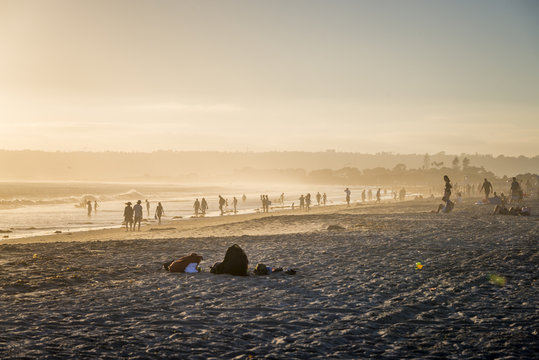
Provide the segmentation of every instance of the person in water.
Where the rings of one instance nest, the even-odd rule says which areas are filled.
[[[132,203],[131,202],[127,202],[124,211],[124,220],[126,227],[126,231],[132,230],[133,226],[133,208],[131,207]]]
[[[156,211],[155,215],[157,218],[159,222],[157,223],[161,224],[161,217],[165,215],[164,209],[161,203],[162,202],[158,202],[158,206],[156,207]]]
[[[204,217],[208,208],[208,206],[207,202],[205,198],[202,198],[201,203],[201,208],[200,208],[202,215],[202,217]]]
[[[200,208],[200,203],[197,197],[196,199],[193,206],[194,208],[195,213],[195,217],[198,217],[199,212]]]
[[[171,261],[163,264],[166,271],[173,272],[177,272],[194,273],[199,272],[199,265],[203,258],[203,257],[195,253],[191,253],[190,255],[184,256],[176,260]]]
[[[137,222],[138,224],[138,231],[140,231],[141,221],[143,217],[143,209],[141,204],[141,200],[138,200],[136,205],[133,208],[134,218],[133,229],[134,231],[137,226]]]
[[[347,206],[350,206],[350,198],[351,192],[349,188],[346,188],[344,191],[346,195],[346,200]]]

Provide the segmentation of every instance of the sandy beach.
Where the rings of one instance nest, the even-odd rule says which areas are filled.
[[[539,222],[539,200],[531,201],[532,217],[491,216],[492,206],[475,206],[471,198],[449,215],[431,213],[439,201],[422,200],[380,204],[316,207],[309,212],[291,211],[183,220],[143,226],[140,232],[126,232],[123,228],[19,239],[6,239],[0,247],[0,295],[2,311],[0,341],[0,358],[179,358],[199,359],[300,358],[534,358],[539,351],[537,293]],[[237,242],[248,254],[251,269],[258,263],[297,269],[297,275],[275,274],[268,276],[237,277],[209,274],[209,266],[222,259],[227,247]],[[170,274],[163,269],[162,263],[194,251],[204,256],[201,274]],[[343,229],[328,230],[329,225],[337,225]]]

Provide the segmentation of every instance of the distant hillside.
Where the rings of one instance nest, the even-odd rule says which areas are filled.
[[[382,153],[375,154],[345,153],[331,151],[321,152],[267,152],[261,153],[239,152],[184,152],[162,151],[146,153],[98,152],[52,152],[30,151],[0,151],[0,180],[35,180],[136,181],[215,181],[216,177],[229,179],[240,174],[244,169],[269,170],[279,170],[300,169],[307,172],[320,169],[337,170],[345,168],[355,168],[360,170],[378,168],[392,169],[400,163],[409,169],[428,168],[438,169],[443,167],[458,168],[463,165],[484,168],[501,177],[505,175],[510,176],[521,173],[539,173],[539,156],[531,157],[513,157],[482,155],[453,155],[442,153],[428,155],[422,154],[404,154]]]

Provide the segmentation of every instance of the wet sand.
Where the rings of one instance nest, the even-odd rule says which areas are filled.
[[[123,229],[102,230],[35,238],[6,240],[0,247],[0,305],[2,309],[0,340],[0,357],[61,358],[256,358],[461,358],[534,358],[539,351],[537,330],[539,323],[537,280],[539,272],[539,201],[531,201],[532,217],[492,216],[492,206],[474,206],[472,200],[456,207],[455,212],[447,215],[430,213],[438,205],[437,201],[422,200],[378,205],[331,206],[313,209],[310,213],[291,211],[175,221],[144,226],[140,232],[127,232]],[[209,266],[223,258],[226,248],[235,242],[245,249],[253,268],[258,261],[270,265],[297,268],[297,275],[274,274],[264,277],[238,277],[209,274]],[[166,273],[161,263],[194,251],[204,256],[203,273],[192,275]],[[343,230],[327,231],[329,225],[340,225]],[[422,269],[416,269],[416,261],[424,264]]]

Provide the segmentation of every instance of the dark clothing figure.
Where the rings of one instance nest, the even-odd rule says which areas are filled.
[[[191,253],[191,254],[180,258],[169,263],[167,263],[163,264],[166,270],[172,272],[185,272],[186,267],[190,264],[195,263],[198,265],[203,258],[203,257],[195,253]]]
[[[134,217],[133,230],[137,227],[137,222],[138,224],[138,229],[140,232],[141,219],[142,221],[143,215],[143,210],[141,204],[141,200],[138,200],[136,205],[133,208]]]
[[[484,190],[485,194],[485,199],[489,200],[488,199],[488,198],[493,189],[492,184],[485,178],[483,183],[480,189],[480,191]]]
[[[235,244],[228,248],[226,252],[224,260],[216,263],[211,267],[210,272],[216,274],[228,274],[240,276],[247,276],[248,266],[248,259],[245,253],[239,245]]]
[[[200,207],[200,203],[198,199],[198,197],[194,203],[194,206],[195,216],[198,217]]]
[[[162,205],[159,201],[156,210],[156,214],[155,214],[158,219],[159,223],[160,225],[161,223],[161,218],[164,214],[164,210]]]
[[[131,202],[127,202],[124,211],[124,220],[126,227],[126,231],[132,230],[133,224],[133,209],[131,206],[132,203]]]
[[[208,206],[207,202],[205,198],[202,198],[201,203],[201,210],[202,216],[205,216],[206,212],[208,208]]]
[[[441,200],[446,201],[450,200],[450,199],[452,192],[452,186],[449,178],[446,174],[444,177],[444,179],[445,185],[443,199]]]
[[[521,187],[519,183],[514,176],[513,178],[510,189],[511,193],[511,203],[516,202],[522,201],[523,199],[523,193],[521,189]]]
[[[220,194],[219,196],[219,205],[220,215],[224,215],[224,207],[226,203],[226,201]]]

